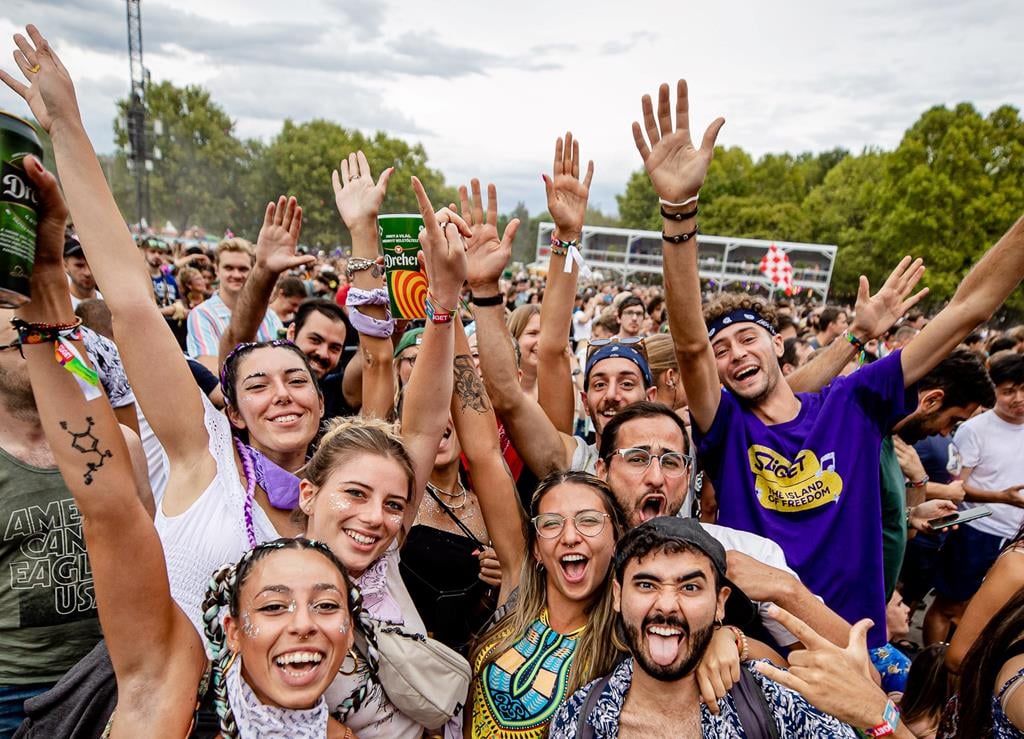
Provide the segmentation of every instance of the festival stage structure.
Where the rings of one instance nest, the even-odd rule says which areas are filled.
[[[773,244],[787,256],[792,267],[793,292],[827,300],[837,249],[835,245],[803,243],[708,235],[701,233],[698,240],[698,259],[700,278],[707,289],[718,292],[730,288],[749,290],[757,286],[770,294],[779,293],[771,279],[760,271],[761,261]],[[663,245],[660,232],[609,227],[584,226],[580,246],[582,257],[591,269],[602,272],[607,277],[615,273],[623,283],[638,275],[659,275],[663,273],[662,248],[693,248],[686,245]],[[547,263],[554,223],[541,222],[538,230],[536,258],[539,263]]]

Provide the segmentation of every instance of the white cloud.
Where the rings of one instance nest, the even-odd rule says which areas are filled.
[[[237,123],[241,136],[269,137],[284,119],[327,118],[368,131],[378,129],[424,143],[433,163],[455,184],[475,175],[498,184],[503,209],[525,199],[532,212],[544,209],[540,172],[549,168],[554,138],[570,127],[581,140],[584,157],[596,160],[593,202],[611,211],[631,171],[640,166],[628,128],[639,112],[640,95],[682,75],[690,80],[692,125],[699,133],[718,114],[728,119],[719,142],[760,153],[895,145],[906,128],[929,106],[970,100],[985,112],[1002,103],[1024,103],[1024,80],[1017,72],[1024,6],[1011,0],[904,0],[865,0],[838,5],[792,1],[702,4],[659,2],[646,4],[521,2],[497,5],[451,0],[442,6],[405,0],[330,0],[285,4],[254,0],[148,0],[142,7],[145,61],[154,78],[206,86]],[[113,99],[129,89],[124,3],[117,0],[15,0],[0,9],[0,34],[6,39],[23,22],[35,21],[51,38],[75,76],[88,129],[101,152],[112,148]],[[0,107],[24,113],[24,105],[7,91],[0,91]]]

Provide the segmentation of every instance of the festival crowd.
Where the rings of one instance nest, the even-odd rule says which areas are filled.
[[[376,221],[393,171],[372,172],[363,152],[341,152],[333,180],[337,210],[352,239],[350,255],[329,258],[299,250],[304,205],[285,195],[268,204],[255,242],[229,237],[212,250],[131,236],[82,124],[71,76],[37,28],[14,36],[19,78],[0,72],[52,139],[56,174],[29,156],[22,165],[37,194],[39,217],[30,302],[2,313],[0,336],[0,737],[334,737],[998,737],[1024,737],[1024,327],[996,331],[991,318],[1024,277],[1024,220],[1018,222],[975,264],[942,310],[923,314],[922,261],[904,257],[875,291],[862,276],[855,305],[824,305],[702,288],[698,266],[700,194],[723,119],[692,140],[685,81],[643,97],[632,135],[663,214],[663,286],[622,285],[580,277],[579,246],[593,171],[570,132],[558,138],[544,186],[554,229],[546,278],[507,272],[518,220],[499,233],[497,188],[473,180],[453,205],[437,208],[416,177],[411,180],[422,217],[420,265],[428,280],[425,321],[398,321],[390,314]],[[908,624],[924,610],[920,636]]]

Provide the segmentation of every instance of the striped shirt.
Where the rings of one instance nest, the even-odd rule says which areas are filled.
[[[187,319],[187,354],[194,359],[201,356],[217,356],[219,352],[219,343],[230,322],[231,311],[221,298],[219,292],[189,311]],[[256,337],[258,341],[270,341],[278,338],[278,331],[283,329],[283,324],[274,312],[269,309],[259,327]]]

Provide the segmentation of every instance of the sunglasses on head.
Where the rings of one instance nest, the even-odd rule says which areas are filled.
[[[619,344],[625,346],[630,346],[640,351],[644,358],[649,364],[649,359],[647,354],[644,337],[613,337],[611,338],[592,339],[589,343],[586,357],[588,361],[594,353],[603,347],[614,344]]]

